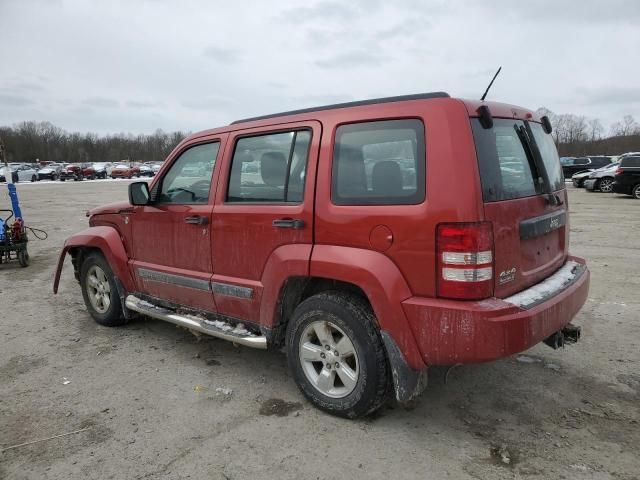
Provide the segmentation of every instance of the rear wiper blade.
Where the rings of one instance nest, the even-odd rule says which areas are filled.
[[[529,139],[526,131],[523,126],[519,126],[516,124],[514,124],[514,129],[524,149],[532,174],[536,181],[536,191],[538,191],[540,186],[543,184],[543,179],[540,173],[538,162],[537,162]]]

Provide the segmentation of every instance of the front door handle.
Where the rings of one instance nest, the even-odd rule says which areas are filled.
[[[204,216],[201,216],[197,215],[195,216],[185,217],[184,220],[185,223],[189,224],[204,225],[208,224],[208,218]]]
[[[272,221],[272,226],[276,228],[284,228],[299,229],[303,229],[305,225],[304,220],[287,218],[283,218],[281,219],[277,219]]]

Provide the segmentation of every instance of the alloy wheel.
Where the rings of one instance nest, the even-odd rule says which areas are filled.
[[[613,180],[612,180],[608,178],[603,178],[600,182],[599,187],[600,191],[604,193],[608,193],[612,192],[613,186]]]
[[[108,279],[104,271],[98,265],[93,265],[88,271],[86,279],[86,285],[88,296],[92,306],[98,313],[103,314],[108,311],[112,300],[110,286]]]
[[[360,372],[358,358],[353,343],[343,330],[331,322],[327,321],[315,321],[306,326],[300,338],[299,351],[299,359],[306,378],[322,394],[332,398],[343,398],[350,394],[356,387]]]

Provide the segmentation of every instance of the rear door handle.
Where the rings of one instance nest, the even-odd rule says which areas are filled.
[[[279,219],[273,220],[272,225],[273,227],[278,228],[304,229],[305,224],[304,220],[298,219],[282,218],[284,219]]]
[[[199,216],[197,215],[195,216],[185,217],[184,220],[185,223],[189,224],[204,225],[208,224],[208,218],[203,216]]]

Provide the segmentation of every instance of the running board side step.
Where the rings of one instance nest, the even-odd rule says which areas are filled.
[[[127,295],[125,302],[126,308],[144,315],[196,331],[206,335],[212,336],[241,345],[259,349],[267,349],[267,341],[266,337],[256,335],[243,328],[239,325],[235,327],[227,323],[220,321],[212,321],[196,316],[179,314],[172,310],[154,305],[133,295]]]

